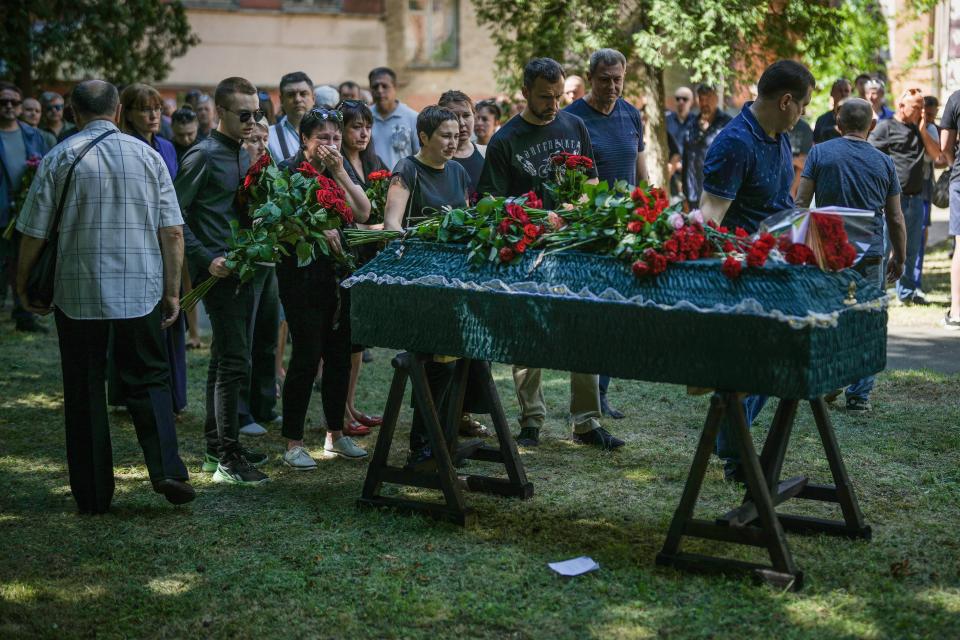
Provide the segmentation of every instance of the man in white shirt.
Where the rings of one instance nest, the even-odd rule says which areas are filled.
[[[372,70],[368,77],[374,104],[371,110],[373,114],[372,140],[376,153],[388,168],[392,169],[400,160],[419,151],[420,146],[416,132],[417,112],[401,102],[397,98],[396,85],[397,79],[394,71],[386,67],[379,67]]]
[[[195,496],[179,453],[170,392],[169,371],[161,329],[171,326],[179,314],[179,292],[183,254],[183,221],[169,172],[159,154],[141,141],[118,131],[119,99],[116,87],[101,80],[81,82],[72,92],[71,102],[81,130],[44,157],[16,226],[23,236],[16,287],[26,308],[39,314],[55,313],[62,363],[67,458],[71,490],[81,513],[105,513],[109,508],[115,488],[106,404],[105,383],[108,335],[113,334],[115,362],[154,489],[176,505],[191,501]],[[58,241],[59,252],[52,310],[29,298],[26,284],[56,223],[57,211],[62,209]]]
[[[299,125],[303,116],[314,107],[314,86],[312,80],[303,72],[297,71],[285,75],[281,78],[279,87],[281,104],[285,115],[274,125],[270,127],[268,137],[268,149],[274,161],[278,164],[284,160],[294,156],[300,149]]]

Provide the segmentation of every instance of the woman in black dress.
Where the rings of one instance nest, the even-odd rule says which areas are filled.
[[[348,291],[339,286],[343,276],[336,262],[318,253],[316,260],[306,267],[298,267],[296,255],[287,256],[277,266],[278,285],[292,340],[291,359],[282,393],[284,415],[282,433],[288,441],[283,463],[297,470],[316,469],[316,463],[303,446],[304,424],[315,378],[321,361],[325,364],[321,382],[321,395],[327,427],[324,457],[339,456],[352,459],[362,458],[368,455],[343,430],[350,366],[350,315]],[[334,181],[344,190],[355,219],[361,222],[369,218],[370,204],[364,192],[348,175],[340,150],[342,139],[342,114],[337,110],[315,109],[304,115],[299,127],[301,150],[292,158],[280,164],[281,169],[296,170],[305,160],[317,171]],[[328,244],[335,253],[343,252],[338,231],[326,232]]]

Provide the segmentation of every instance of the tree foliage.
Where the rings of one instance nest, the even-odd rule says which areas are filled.
[[[59,80],[94,75],[119,83],[160,81],[169,73],[173,59],[182,55],[200,40],[191,31],[182,1],[144,0],[5,0],[3,25],[0,29],[0,45],[3,75],[11,77],[27,92],[32,92],[34,85],[46,85]]]

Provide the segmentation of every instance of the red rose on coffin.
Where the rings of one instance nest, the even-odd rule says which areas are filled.
[[[522,222],[524,218],[528,218],[524,210],[521,206],[512,203],[505,205],[505,212],[509,217]]]
[[[527,195],[526,206],[532,209],[542,209],[543,205],[542,200],[533,192],[531,191],[526,194]]]
[[[760,248],[754,246],[747,252],[746,259],[747,265],[751,267],[762,267],[765,263],[768,255]]]
[[[519,241],[518,241],[514,248],[517,254],[523,254],[528,246],[528,242],[526,238],[523,238]]]
[[[628,232],[636,234],[641,233],[643,229],[643,222],[635,220],[628,223],[626,228]]]
[[[498,231],[502,234],[506,234],[511,230],[512,222],[510,218],[504,218],[498,226]]]
[[[632,270],[635,276],[642,277],[650,275],[650,268],[647,263],[642,260],[636,260],[632,266]]]
[[[722,266],[723,273],[730,279],[736,279],[739,277],[742,270],[742,262],[731,256],[726,258]]]
[[[499,252],[499,257],[500,261],[506,263],[511,261],[514,257],[514,253],[512,249],[508,247],[502,247]]]
[[[524,235],[529,238],[534,239],[539,236],[540,232],[540,228],[536,225],[527,223],[524,227]]]

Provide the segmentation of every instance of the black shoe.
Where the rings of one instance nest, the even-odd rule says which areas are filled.
[[[196,493],[192,486],[188,482],[169,478],[152,483],[154,491],[163,495],[171,503],[176,505],[185,504],[195,499]]]
[[[847,398],[846,404],[846,408],[848,411],[861,412],[869,412],[872,408],[869,399],[852,396]]]
[[[410,470],[424,470],[422,467],[434,461],[432,450],[430,446],[425,446],[421,448],[411,450],[409,454],[405,465],[405,469]]]
[[[261,485],[265,483],[269,480],[268,476],[252,466],[241,455],[236,455],[227,462],[221,462],[218,467],[212,478],[214,483],[220,483],[252,486]]]
[[[597,446],[605,450],[612,450],[623,446],[626,443],[622,440],[613,436],[601,427],[600,427],[581,434],[573,433],[573,443],[580,444]]]
[[[618,410],[610,406],[605,397],[601,398],[601,407],[602,415],[614,419],[621,419],[625,418],[625,414]]]
[[[238,452],[242,458],[251,465],[255,467],[259,467],[267,462],[268,458],[266,454],[245,447],[241,445],[238,448]]]
[[[728,482],[735,482],[741,484],[746,484],[745,474],[742,466],[738,462],[728,461],[724,465],[724,480]]]
[[[539,434],[539,428],[533,427],[523,427],[515,439],[518,445],[529,447],[534,447],[540,445]]]
[[[18,331],[45,334],[50,330],[45,326],[38,322],[36,318],[31,317],[29,318],[21,318],[16,320],[15,329]]]
[[[365,349],[362,353],[362,363],[369,363],[373,362],[374,358],[372,354],[369,349]]]

